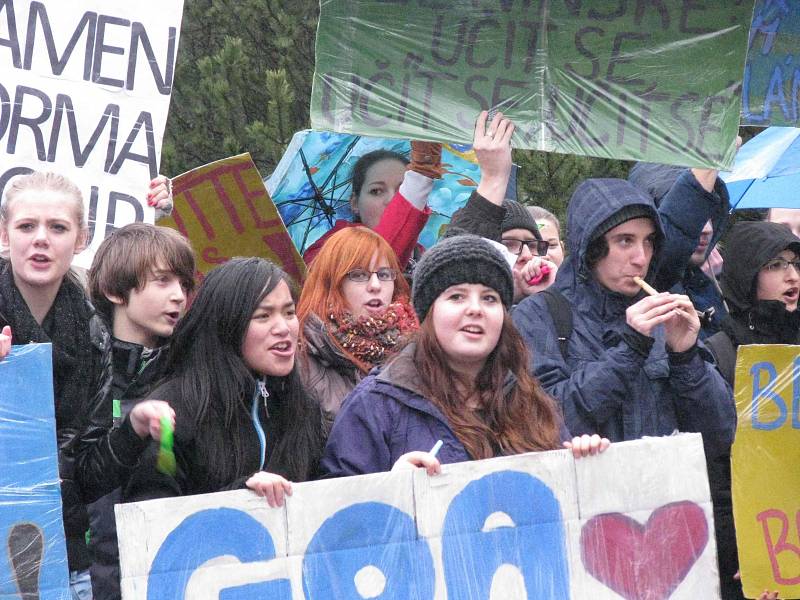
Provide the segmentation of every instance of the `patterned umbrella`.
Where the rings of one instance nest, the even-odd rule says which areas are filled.
[[[360,156],[374,150],[387,149],[409,156],[411,143],[407,140],[387,139],[308,130],[296,133],[275,171],[266,181],[266,186],[282,217],[296,246],[301,253],[333,226],[337,219],[353,220],[348,200],[351,195],[351,175],[353,166]],[[437,181],[428,202],[433,212],[419,239],[421,244],[426,247],[433,245],[454,212],[465,204],[480,178],[480,172],[471,146],[445,144],[442,155],[442,162],[446,171],[443,178]],[[515,195],[515,187],[509,186],[511,193]]]

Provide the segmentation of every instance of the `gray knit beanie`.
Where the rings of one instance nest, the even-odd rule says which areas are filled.
[[[506,214],[501,224],[501,232],[503,233],[509,230],[519,228],[528,230],[538,239],[542,239],[537,224],[526,208],[519,203],[513,200],[505,199],[502,205],[506,210]]]
[[[592,241],[599,238],[615,227],[630,220],[643,217],[653,219],[654,215],[654,210],[649,206],[642,204],[629,204],[614,213],[598,225],[592,233],[590,238]]]
[[[498,292],[506,310],[511,307],[513,300],[513,280],[511,271],[504,257],[483,238],[473,235],[457,235],[440,241],[423,254],[414,271],[412,293],[412,302],[420,323],[424,320],[432,305],[441,293],[449,287],[457,284],[472,283],[482,284]]]

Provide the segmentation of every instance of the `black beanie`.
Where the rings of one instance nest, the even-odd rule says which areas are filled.
[[[511,307],[513,300],[513,280],[510,268],[504,257],[483,238],[473,235],[457,235],[440,241],[423,254],[414,271],[412,293],[412,302],[420,323],[424,320],[434,302],[442,292],[451,286],[466,283],[482,284],[496,291],[507,310]]]
[[[654,216],[654,212],[652,207],[642,204],[631,204],[625,206],[611,215],[597,226],[591,235],[590,241],[593,241],[599,238],[612,229],[630,220],[645,217],[652,220]]]
[[[537,239],[542,239],[537,224],[526,208],[519,203],[513,200],[505,199],[502,205],[506,210],[506,214],[501,224],[501,234],[509,230],[519,228],[530,231]]]

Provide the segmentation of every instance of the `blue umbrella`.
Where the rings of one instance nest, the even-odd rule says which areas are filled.
[[[360,156],[374,150],[385,149],[409,156],[411,143],[407,140],[377,138],[320,131],[305,130],[296,133],[272,175],[265,182],[271,197],[278,209],[300,254],[331,228],[337,219],[353,220],[349,200],[352,192],[351,181],[352,167]],[[446,144],[443,149],[442,162],[446,172],[441,180],[437,180],[428,203],[433,212],[419,239],[420,243],[427,248],[433,245],[454,212],[464,205],[480,179],[480,171],[473,151],[469,145]],[[515,194],[515,190],[510,184],[508,193]]]
[[[720,177],[725,181],[731,197],[731,204],[734,209],[767,208],[800,208],[800,128],[786,127],[769,127],[744,144],[737,154],[732,171],[720,173]]]

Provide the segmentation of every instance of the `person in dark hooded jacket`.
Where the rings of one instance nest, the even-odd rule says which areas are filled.
[[[731,314],[722,322],[721,331],[710,338],[707,344],[714,354],[724,377],[733,386],[736,349],[743,344],[800,344],[800,314],[797,310],[800,275],[797,270],[800,253],[800,239],[784,224],[758,221],[737,223],[731,230],[726,247],[727,258],[723,265],[720,284]]]
[[[712,193],[718,197],[718,202],[695,242],[695,248],[690,257],[684,273],[670,291],[677,294],[686,294],[691,300],[696,309],[702,313],[700,338],[705,339],[720,330],[720,325],[727,313],[718,284],[713,277],[709,277],[703,269],[703,265],[711,254],[727,224],[729,212],[729,194],[723,181],[717,177],[715,181]],[[658,206],[673,187],[680,176],[686,169],[682,167],[649,163],[638,163],[630,170],[629,181],[649,194]],[[685,256],[667,254],[661,257],[662,262],[670,264],[681,264]]]
[[[533,353],[533,371],[548,392],[560,401],[568,427],[573,435],[595,431],[614,441],[631,440],[647,435],[667,435],[676,430],[702,432],[710,443],[730,445],[735,425],[735,413],[728,387],[696,341],[700,323],[686,296],[663,294],[647,298],[632,278],[636,275],[653,282],[659,251],[664,244],[660,218],[651,199],[627,181],[610,179],[589,179],[577,187],[568,209],[570,255],[563,263],[554,286],[571,304],[573,325],[563,356],[546,299],[536,296],[524,300],[514,312],[514,320]]]
[[[707,340],[706,344],[715,356],[720,370],[728,383],[733,387],[736,355],[739,344],[800,344],[800,314],[797,310],[800,287],[800,240],[786,225],[767,222],[740,222],[732,228],[728,237],[720,284],[730,313],[723,321],[720,331]],[[716,468],[717,485],[711,485],[714,496],[714,515],[722,596],[724,600],[736,600],[744,598],[740,582],[733,578],[739,567],[732,508],[730,456],[729,452],[718,457],[711,466]]]

